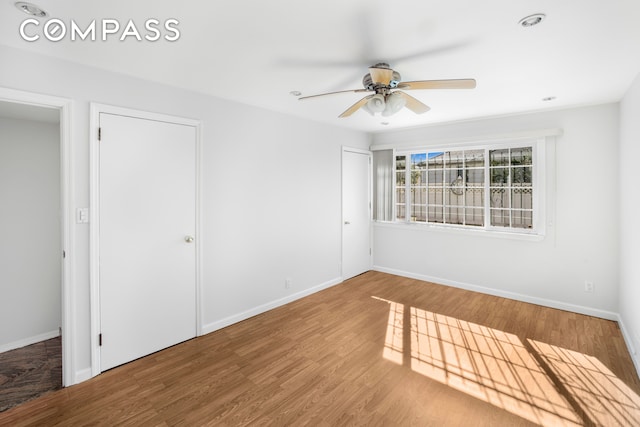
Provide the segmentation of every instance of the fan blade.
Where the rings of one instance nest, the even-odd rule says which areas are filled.
[[[476,87],[476,83],[475,79],[452,79],[450,80],[430,80],[406,82],[400,83],[396,88],[409,90],[424,89],[472,89]]]
[[[382,68],[370,67],[369,70],[370,75],[374,84],[380,84],[388,86],[393,76],[393,70],[386,68]]]
[[[417,114],[421,114],[426,112],[430,110],[430,107],[429,107],[420,101],[404,92],[400,91],[396,91],[392,93],[399,93],[406,101],[405,106],[412,111]]]
[[[342,118],[347,117],[351,115],[360,108],[364,105],[365,105],[368,100],[374,96],[372,95],[368,95],[357,102],[350,107],[337,117]]]
[[[298,98],[298,100],[302,100],[306,99],[319,97],[323,96],[336,94],[343,93],[355,93],[366,92],[369,90],[367,89],[354,89],[350,90],[346,90],[342,91],[330,92],[319,94],[306,96]]]

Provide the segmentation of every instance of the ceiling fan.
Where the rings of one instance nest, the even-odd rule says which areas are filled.
[[[428,106],[417,99],[400,90],[445,89],[472,89],[476,87],[476,81],[472,79],[426,80],[406,82],[401,82],[401,76],[386,63],[377,63],[369,68],[369,72],[363,78],[363,89],[354,89],[300,97],[301,100],[342,93],[375,92],[361,99],[337,117],[343,118],[349,116],[359,109],[362,108],[371,114],[380,113],[384,116],[391,116],[405,107],[417,114],[421,114],[431,110]]]

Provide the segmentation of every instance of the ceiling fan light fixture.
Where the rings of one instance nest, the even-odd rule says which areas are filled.
[[[400,111],[406,104],[406,99],[398,92],[393,92],[386,96],[386,102],[384,111],[382,112],[382,116],[388,117]]]
[[[384,111],[386,107],[385,99],[382,94],[373,95],[365,105],[368,111],[372,114],[378,113]]]

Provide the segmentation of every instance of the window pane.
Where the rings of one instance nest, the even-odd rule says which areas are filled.
[[[532,209],[533,207],[532,188],[515,188],[511,190],[512,195],[511,197],[512,207],[515,209]]]
[[[412,170],[421,169],[425,169],[426,167],[426,153],[414,153],[416,154],[411,154],[411,166]]]
[[[500,226],[509,227],[510,223],[509,210],[495,209],[491,209],[490,214],[491,226]]]
[[[509,168],[491,168],[490,171],[491,186],[504,186],[508,185],[509,181]]]
[[[418,185],[427,185],[427,171],[425,170],[419,172],[419,181]]]
[[[509,201],[509,192],[503,188],[491,188],[490,191],[491,196],[490,197],[490,206],[493,208],[510,208]]]
[[[411,185],[414,186],[426,185],[426,183],[422,181],[422,173],[418,170],[412,170],[410,173]]]
[[[464,188],[460,187],[447,187],[445,190],[445,204],[448,205],[460,206],[464,206]]]
[[[443,168],[444,154],[444,152],[434,152],[428,154],[428,165],[429,169],[439,169]]]
[[[406,194],[405,186],[406,184],[406,175],[405,171],[406,167],[406,158],[406,155],[396,156],[396,165],[395,163],[396,171],[396,220],[405,220],[406,218],[405,193]]]
[[[465,211],[465,224],[475,226],[484,226],[484,209],[474,209],[466,208]]]
[[[467,186],[477,186],[481,187],[484,186],[484,169],[466,169],[466,182]]]
[[[411,221],[425,222],[426,220],[426,206],[422,205],[413,205],[411,206],[412,212],[412,216]]]
[[[512,186],[526,186],[530,187],[532,184],[532,167],[516,167],[512,168]]]
[[[428,183],[430,186],[437,185],[442,185],[443,181],[443,175],[444,177],[443,171],[442,169],[438,170],[439,169],[433,170],[429,169],[428,174]]]
[[[464,208],[460,207],[450,207],[446,206],[445,209],[445,215],[446,223],[453,224],[463,224],[464,220]]]
[[[443,188],[429,188],[428,191],[428,202],[431,206],[433,204],[442,205],[443,203]]]
[[[524,210],[514,210],[511,212],[512,220],[511,226],[515,228],[528,228],[526,229],[532,228],[533,221],[532,220],[532,211]]]
[[[468,187],[465,191],[465,205],[473,207],[484,207],[484,188]]]
[[[446,184],[453,186],[462,186],[464,182],[463,177],[464,176],[463,169],[445,169],[445,180]]]
[[[464,152],[465,159],[465,163],[467,168],[474,167],[484,167],[484,162],[485,150],[469,150]]]
[[[515,166],[518,165],[532,165],[532,147],[524,147],[520,148],[511,148],[511,165]]]
[[[413,188],[412,186],[411,191],[411,203],[414,204],[426,204],[426,189],[425,187],[419,188]]]
[[[499,150],[490,150],[490,166],[509,166],[509,149],[501,149]]]
[[[441,206],[429,206],[428,211],[428,221],[431,222],[439,223],[443,223],[443,207]]]
[[[451,151],[449,152],[445,152],[445,168],[453,168],[462,169],[463,167],[464,151]]]

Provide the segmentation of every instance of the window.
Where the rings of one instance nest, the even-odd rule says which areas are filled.
[[[466,147],[453,150],[421,150],[395,153],[395,220],[400,222],[429,223],[483,229],[523,232],[535,232],[536,208],[535,167],[536,142],[531,141],[526,144],[503,145],[488,147]]]
[[[529,229],[533,227],[533,202],[532,171],[533,167],[532,158],[532,147],[519,147],[507,149],[493,150],[489,151],[490,196],[491,200],[490,211],[491,225],[505,227]]]

